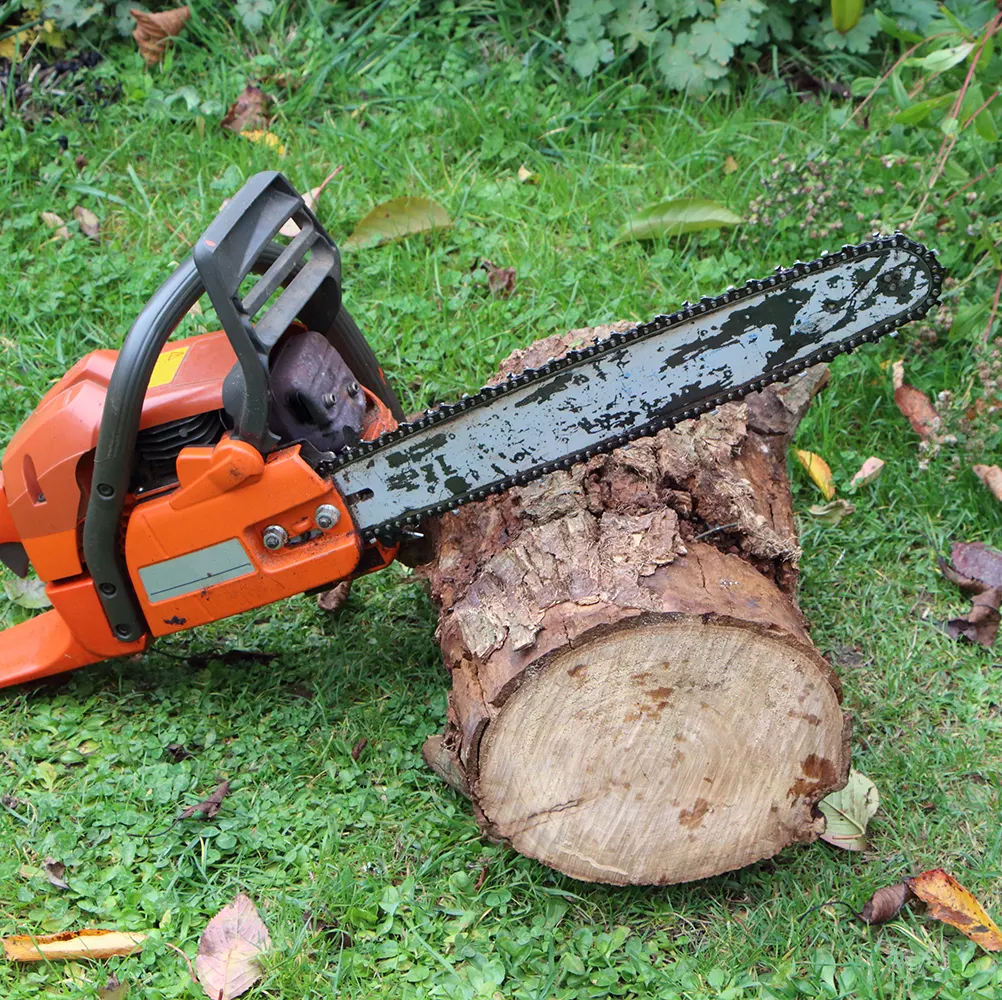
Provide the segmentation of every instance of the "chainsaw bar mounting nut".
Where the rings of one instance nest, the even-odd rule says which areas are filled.
[[[317,527],[324,531],[332,529],[340,521],[340,511],[336,506],[329,504],[321,504],[316,510],[314,519]]]
[[[286,530],[279,525],[270,525],[263,530],[262,537],[262,541],[266,549],[274,551],[280,549],[285,546],[288,541],[288,534]]]

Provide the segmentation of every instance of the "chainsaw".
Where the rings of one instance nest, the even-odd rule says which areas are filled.
[[[408,421],[377,359],[342,302],[340,252],[307,204],[281,174],[254,175],[220,213],[140,313],[119,351],[99,350],[80,360],[45,396],[5,449],[0,476],[0,559],[19,576],[34,568],[53,607],[0,633],[0,687],[143,651],[153,639],[382,569],[418,538],[422,521],[628,444],[868,343],[925,314],[937,301],[944,274],[933,252],[901,235],[879,237],[776,272],[600,340]],[[205,293],[223,329],[174,342],[169,337]],[[275,239],[291,220],[299,233],[284,243]]]

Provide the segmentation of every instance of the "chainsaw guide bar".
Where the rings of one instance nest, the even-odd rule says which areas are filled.
[[[854,245],[775,273],[603,339],[454,402],[433,408],[419,417],[318,465],[317,472],[331,479],[346,500],[365,541],[390,543],[403,537],[422,520],[521,485],[668,428],[877,339],[926,314],[937,302],[945,273],[931,250],[899,234]]]

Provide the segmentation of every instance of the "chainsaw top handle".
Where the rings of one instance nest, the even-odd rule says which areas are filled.
[[[135,449],[145,396],[156,363],[173,330],[204,293],[208,293],[238,361],[224,387],[224,403],[234,422],[233,437],[246,441],[266,455],[278,441],[269,428],[269,352],[290,324],[298,318],[309,328],[324,333],[360,382],[384,401],[398,421],[404,414],[376,359],[350,315],[342,308],[340,256],[334,243],[290,183],[278,171],[254,175],[206,229],[190,258],[183,261],[152,297],[127,333],[108,386],[95,455],[92,485],[83,531],[83,554],[113,632],[123,643],[138,640],[146,631],[144,619],[130,582],[121,544],[120,527],[133,468]],[[285,247],[272,241],[281,227],[292,219],[301,230]],[[238,295],[241,283],[252,272],[263,275],[242,298]],[[264,309],[280,286],[284,291]]]

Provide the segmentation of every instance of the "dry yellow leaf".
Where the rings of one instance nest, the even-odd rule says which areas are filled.
[[[723,168],[723,172],[725,175],[729,175],[735,172],[739,169],[736,159],[732,156],[727,156],[724,162]]]
[[[989,952],[1002,951],[1002,933],[970,891],[965,888],[943,869],[934,869],[904,880],[913,893],[925,903],[931,916],[956,928]]]
[[[29,28],[0,41],[0,57],[8,59],[12,63],[16,63],[22,57],[30,46],[36,34],[35,30]]]
[[[51,19],[46,19],[39,30],[40,38],[43,44],[55,49],[66,49],[66,42],[62,32],[56,29],[55,21]]]
[[[286,152],[286,148],[280,141],[278,137],[272,132],[258,129],[259,130],[247,130],[239,133],[240,136],[253,142],[259,142],[271,148],[276,150],[279,156],[284,156]]]
[[[519,168],[517,172],[517,176],[520,183],[537,183],[537,176],[532,172],[523,164]]]
[[[140,948],[147,935],[143,932],[124,932],[89,928],[78,931],[68,931],[46,935],[17,935],[2,939],[7,960],[23,962],[68,959],[100,959],[131,954]]]
[[[796,456],[826,500],[831,501],[834,497],[836,492],[830,468],[822,458],[813,452],[797,449],[795,451]]]
[[[55,213],[44,211],[40,213],[42,220],[47,226],[55,231],[55,236],[60,239],[64,240],[69,239],[69,232],[62,218]]]

